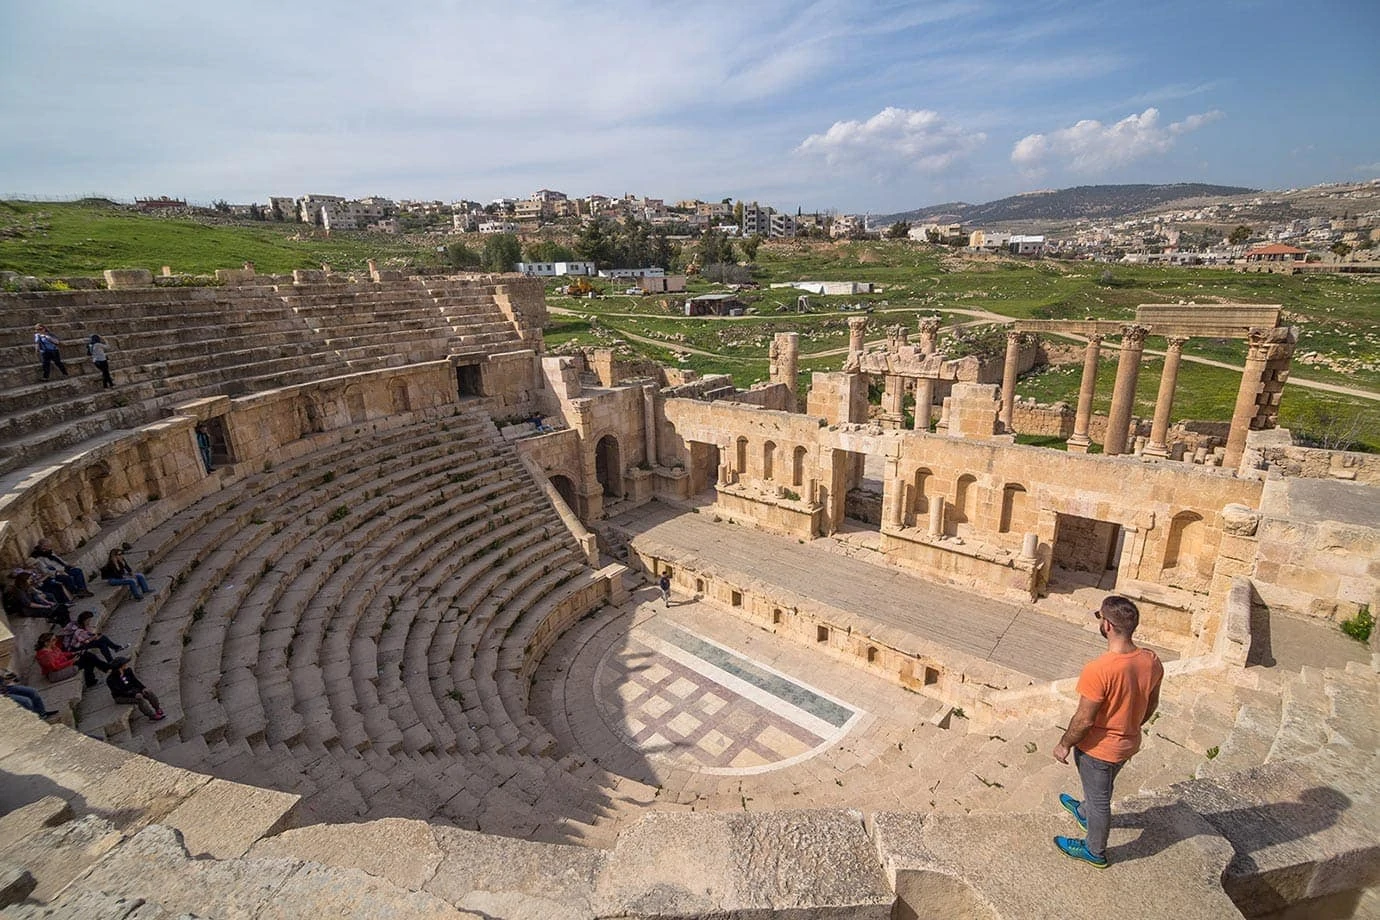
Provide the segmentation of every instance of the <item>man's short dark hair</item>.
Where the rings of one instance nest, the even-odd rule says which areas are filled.
[[[1130,637],[1138,626],[1140,615],[1136,604],[1128,598],[1118,595],[1109,595],[1103,601],[1100,608],[1101,617],[1119,634],[1126,637]]]

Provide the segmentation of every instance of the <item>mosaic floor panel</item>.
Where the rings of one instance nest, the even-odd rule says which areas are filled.
[[[837,743],[866,713],[786,675],[705,638],[665,618],[653,618],[634,627],[626,641],[611,648],[600,663],[595,680],[596,701],[602,717],[631,747],[648,757],[700,772],[732,774],[760,773],[798,763]]]

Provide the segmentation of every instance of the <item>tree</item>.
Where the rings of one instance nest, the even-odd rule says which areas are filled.
[[[753,234],[753,235],[739,242],[739,247],[744,257],[745,261],[751,262],[755,260],[758,249],[763,241],[763,237],[759,234]]]
[[[511,272],[522,257],[521,246],[515,234],[490,234],[485,237],[482,253],[482,265],[485,270],[493,272]]]
[[[701,235],[699,243],[699,261],[702,266],[734,262],[732,244],[728,237],[720,231],[711,228]]]
[[[568,247],[554,241],[546,240],[531,244],[527,247],[526,254],[528,260],[534,262],[567,262],[575,260],[574,252]]]
[[[739,200],[734,202],[733,209],[733,221],[741,228],[743,220],[744,210],[743,202]]]
[[[481,267],[483,263],[483,258],[480,254],[475,252],[463,242],[456,242],[447,246],[445,252],[447,262],[453,267],[461,269],[472,269]]]
[[[1227,238],[1228,243],[1234,246],[1243,244],[1252,236],[1252,230],[1249,226],[1243,225],[1239,225],[1231,231]]]
[[[266,220],[265,214],[263,208],[256,203],[250,205],[249,214],[251,219],[258,221],[262,221]]]
[[[1352,247],[1344,241],[1337,241],[1330,247],[1330,251],[1340,258],[1344,258],[1352,252]]]
[[[894,223],[889,227],[886,235],[888,239],[905,239],[908,237],[910,226],[909,222],[902,220]]]
[[[595,262],[597,267],[610,267],[616,255],[615,243],[603,218],[596,218],[582,227],[574,242],[575,251],[583,259]]]
[[[222,213],[230,213],[230,205],[225,199],[218,199],[213,204],[214,211],[215,210]]]

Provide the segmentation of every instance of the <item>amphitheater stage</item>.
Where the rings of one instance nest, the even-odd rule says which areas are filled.
[[[651,545],[673,549],[683,558],[701,558],[716,570],[751,583],[779,586],[783,596],[798,595],[854,614],[860,621],[904,632],[1041,682],[1075,677],[1087,661],[1106,650],[1090,616],[1085,627],[1038,612],[1031,607],[991,599],[957,588],[938,584],[895,567],[880,565],[834,550],[849,549],[828,538],[807,543],[715,519],[712,514],[689,512],[654,502],[612,518],[609,525],[625,534],[632,546]],[[1179,657],[1174,651],[1152,645],[1165,661]]]

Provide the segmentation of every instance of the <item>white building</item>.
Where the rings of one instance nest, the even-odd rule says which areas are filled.
[[[1011,239],[1012,234],[1003,232],[986,230],[976,230],[969,234],[969,248],[974,250],[988,252],[996,252],[1007,248]]]
[[[520,262],[515,265],[514,270],[525,275],[540,277],[579,276],[592,276],[596,274],[595,263],[587,261],[576,261],[574,262]]]
[[[1019,255],[1040,255],[1044,252],[1046,243],[1044,235],[1011,235],[1007,244],[1008,252]]]
[[[597,272],[600,278],[615,279],[632,279],[648,277],[665,277],[665,271],[662,267],[651,266],[653,267],[638,268],[610,269]]]
[[[477,231],[481,234],[491,234],[506,233],[515,234],[519,232],[520,228],[519,224],[513,221],[491,219],[479,222]]]

